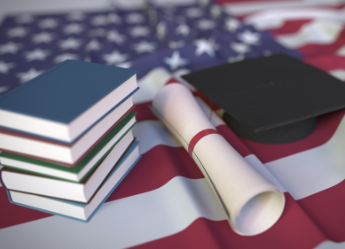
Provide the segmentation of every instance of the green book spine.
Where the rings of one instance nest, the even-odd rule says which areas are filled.
[[[6,152],[0,152],[0,159],[5,158],[28,163],[33,164],[37,166],[50,168],[74,174],[78,174],[99,151],[115,137],[127,124],[133,117],[137,114],[131,111],[127,116],[106,135],[75,167],[68,167],[64,165],[36,159],[15,154]],[[79,182],[83,181],[89,174],[108,154],[118,143],[133,127],[136,124],[133,124],[111,147],[93,166],[83,177]],[[38,175],[47,176],[52,178],[66,180],[61,178],[36,172],[15,167],[16,166],[6,165],[2,164],[2,166],[23,171],[25,172],[32,173]],[[75,181],[67,180],[73,182]]]

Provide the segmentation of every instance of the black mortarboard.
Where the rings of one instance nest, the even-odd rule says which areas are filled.
[[[312,131],[315,125],[315,117],[330,112],[341,109],[345,107],[345,83],[314,67],[285,55],[280,54],[267,57],[255,58],[202,70],[181,77],[195,87],[213,102],[225,110],[224,121],[240,136],[254,141],[270,143],[283,143],[295,141],[304,137]]]

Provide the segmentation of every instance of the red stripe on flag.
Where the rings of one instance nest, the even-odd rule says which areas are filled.
[[[302,26],[314,20],[312,19],[305,19],[301,20],[289,20],[284,22],[283,26],[280,27],[269,31],[275,36],[289,34],[295,33],[299,31]]]
[[[226,139],[228,143],[232,145],[235,150],[244,157],[249,155],[253,154],[237,135],[226,125],[221,125],[217,127],[216,127],[220,134]]]
[[[3,187],[0,187],[0,201],[1,205],[0,220],[0,229],[3,228],[11,226],[20,224],[31,221],[48,217],[53,215],[27,208],[16,205],[9,202],[6,191]]]
[[[327,72],[337,69],[344,69],[345,71],[345,58],[344,56],[330,55],[326,54],[328,55],[324,55],[316,56],[304,59],[304,63],[305,62],[311,65]]]
[[[345,44],[345,31],[343,28],[337,38],[333,42],[326,44],[318,44],[310,43],[296,49],[303,54],[307,58],[312,56],[321,55],[329,55],[333,54],[341,47]],[[302,29],[304,25],[318,19],[300,19],[298,20],[285,20],[284,24],[280,28],[270,30],[273,36],[277,38],[281,35],[287,35],[295,33]],[[327,7],[330,9],[335,9],[339,6],[333,7]],[[325,10],[325,8],[321,6],[320,10]]]
[[[183,176],[192,179],[204,178],[204,177],[198,167],[188,154],[183,147],[179,147],[175,148],[162,145],[158,145],[143,155],[136,165],[106,201],[110,201],[135,195],[154,190],[164,185],[173,178],[177,176]],[[52,215],[16,205],[9,202],[5,189],[1,187],[0,190],[0,201],[1,205],[0,220],[0,228],[3,228],[51,216]]]
[[[305,211],[309,216],[309,217],[313,219],[314,223],[318,225],[328,237],[328,239],[337,242],[341,242],[345,241],[345,231],[344,227],[345,217],[345,200],[344,196],[345,190],[345,181],[342,182],[330,188],[310,196],[302,199],[298,201],[299,204]]]
[[[251,141],[245,139],[241,139],[243,142],[249,149],[252,153],[250,154],[255,154],[261,161],[262,163],[266,163],[275,160],[297,153],[311,149],[321,145],[327,142],[334,134],[337,128],[345,113],[345,110],[342,110],[335,112],[318,117],[316,126],[314,130],[310,135],[305,138],[295,142],[284,144],[264,144]]]
[[[181,176],[193,179],[205,178],[198,167],[188,154],[183,147],[179,147],[175,148],[162,145],[158,145],[153,148],[144,154],[135,166],[109,198],[107,201],[110,201],[154,190],[164,185],[173,178],[177,176]]]
[[[335,41],[329,44],[308,44],[298,49],[303,55],[307,57],[325,54],[332,54],[336,53],[337,50],[345,44],[345,30],[343,29],[340,33]]]
[[[221,109],[219,106],[209,100],[205,95],[198,91],[194,91],[196,92],[193,92],[193,94],[195,97],[199,97],[200,98],[208,105],[214,110],[218,110]]]
[[[216,0],[217,3],[222,4],[236,3],[240,3],[247,2],[249,4],[251,3],[262,2],[266,3],[271,2],[271,3],[278,2],[287,2],[287,0],[269,0],[271,1],[265,0]],[[301,2],[304,0],[289,0],[289,2]]]
[[[151,102],[146,102],[144,103],[136,104],[133,109],[133,112],[137,112],[136,119],[138,122],[146,120],[157,120],[157,119],[152,112],[149,107],[150,105],[151,107]]]
[[[233,232],[227,221],[212,221],[202,218],[196,220],[184,230],[176,234],[170,236],[137,246],[132,248],[140,249],[177,248],[263,248],[268,249],[285,248],[289,249],[291,248],[298,249],[313,248],[327,238],[324,235],[301,208],[293,199],[290,195],[286,193],[286,206],[283,215],[273,227],[264,233],[254,236],[241,236]]]

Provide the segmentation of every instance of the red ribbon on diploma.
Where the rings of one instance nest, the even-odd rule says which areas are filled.
[[[213,129],[205,129],[196,134],[191,140],[188,146],[188,151],[189,155],[193,158],[192,156],[193,150],[196,144],[204,137],[211,134],[220,134],[217,130]]]

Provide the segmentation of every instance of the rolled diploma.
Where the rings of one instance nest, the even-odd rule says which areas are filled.
[[[275,224],[283,212],[285,204],[285,197],[281,190],[274,185],[249,164],[220,134],[211,134],[203,137],[195,144],[192,156],[194,160],[200,169],[218,197],[223,207],[232,228],[236,233],[247,236],[259,234],[265,231]],[[204,114],[191,93],[186,87],[180,84],[169,84],[161,89],[154,98],[153,105],[153,111],[166,126],[171,133],[178,139],[187,151],[190,142],[196,134],[207,129],[216,129]]]

